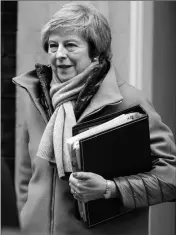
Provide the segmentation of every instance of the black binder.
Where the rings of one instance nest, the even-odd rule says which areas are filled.
[[[101,124],[114,118],[122,114],[126,114],[132,112],[138,112],[144,115],[140,119],[134,120],[98,134],[81,140],[79,142],[80,146],[81,170],[87,172],[93,172],[102,176],[106,179],[113,180],[114,177],[132,175],[149,171],[151,170],[152,164],[150,146],[149,127],[148,116],[141,106],[138,105],[120,112],[114,113],[83,123],[81,123],[73,127],[73,135],[76,135],[95,125]],[[84,221],[88,227],[91,227],[102,222],[123,214],[130,211],[124,208],[120,200],[121,199],[99,199],[85,203],[85,213],[86,220]]]

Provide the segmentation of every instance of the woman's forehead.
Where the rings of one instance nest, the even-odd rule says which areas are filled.
[[[68,40],[68,39],[72,39],[80,41],[80,40],[83,41],[81,40],[85,41],[79,34],[74,31],[70,29],[71,30],[61,28],[57,28],[59,29],[56,29],[50,32],[49,39],[49,40],[54,39],[58,39],[60,38]]]

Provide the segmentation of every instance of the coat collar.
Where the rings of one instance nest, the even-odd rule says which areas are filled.
[[[16,84],[22,87],[23,88],[25,88],[33,99],[35,99],[39,98],[40,94],[39,89],[39,80],[36,73],[36,70],[31,70],[33,71],[28,72],[14,78],[13,79],[12,81]]]
[[[123,99],[123,97],[120,92],[117,82],[118,78],[117,77],[118,74],[117,74],[113,65],[111,64],[110,70],[109,71],[102,83],[99,89],[92,99],[90,103],[84,111],[78,120],[78,122],[84,121],[83,120],[83,119],[92,114],[99,111],[101,109],[105,106],[111,104],[115,104],[121,102]]]
[[[123,99],[119,89],[118,84],[119,77],[112,63],[109,71],[103,81],[99,89],[95,95],[94,95],[89,104],[82,114],[78,120],[78,123],[88,116],[96,112],[97,112],[105,106],[111,104],[115,104],[121,102]],[[30,96],[46,122],[47,122],[47,118],[44,109],[43,109],[39,99],[40,95],[40,82],[35,70],[32,71],[24,74],[23,74],[17,77],[13,78],[13,82],[26,89]]]
[[[42,105],[41,106],[40,91],[40,82],[37,76],[36,71],[37,70],[33,70],[33,71],[28,72],[16,77],[12,79],[13,82],[21,87],[27,91],[36,107],[41,114],[46,124],[48,122],[48,118],[46,113]]]

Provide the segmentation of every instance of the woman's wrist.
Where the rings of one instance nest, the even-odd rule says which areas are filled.
[[[106,189],[104,193],[104,195],[103,193],[105,199],[113,198],[117,198],[118,196],[118,191],[116,186],[114,182],[115,181],[107,180],[106,183]]]

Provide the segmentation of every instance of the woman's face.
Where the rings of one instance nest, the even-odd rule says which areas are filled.
[[[91,60],[89,56],[89,51],[88,44],[84,39],[79,36],[72,33],[64,32],[64,30],[55,30],[50,34],[48,44],[48,53],[50,57],[50,61],[52,69],[57,77],[63,82],[73,78],[75,76],[80,73],[91,64]]]

